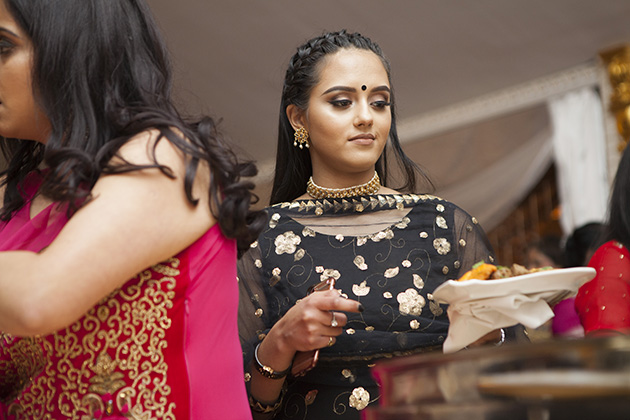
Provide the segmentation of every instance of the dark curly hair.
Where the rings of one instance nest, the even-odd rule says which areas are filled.
[[[340,50],[353,48],[371,51],[379,57],[387,73],[389,82],[391,87],[391,71],[389,62],[378,45],[370,39],[358,33],[350,33],[345,30],[330,32],[314,38],[299,46],[290,61],[285,76],[280,108],[277,151],[274,181],[271,196],[271,204],[292,200],[304,193],[307,181],[313,172],[308,149],[300,149],[293,146],[294,132],[286,114],[287,107],[292,104],[303,110],[307,109],[308,99],[312,89],[319,81],[319,64],[324,57]],[[389,148],[393,151],[395,159],[404,174],[404,184],[397,189],[409,192],[415,192],[417,181],[416,177],[419,173],[429,186],[434,187],[419,166],[412,161],[402,150],[397,132],[394,95],[392,87],[391,100],[391,126],[389,134]],[[384,184],[388,184],[388,160],[386,147],[376,164],[376,170]]]
[[[255,239],[264,222],[263,212],[250,211],[250,204],[257,199],[252,193],[253,184],[241,178],[255,175],[256,169],[252,162],[240,161],[218,131],[214,121],[210,116],[188,121],[178,114],[171,99],[172,73],[167,50],[145,0],[5,0],[8,10],[31,40],[33,51],[32,75],[34,95],[39,105],[50,121],[51,131],[45,145],[34,141],[0,138],[0,145],[9,166],[1,173],[5,194],[0,219],[7,220],[26,203],[20,192],[26,174],[44,165],[47,169],[40,193],[56,202],[68,203],[70,217],[91,195],[91,189],[102,174],[120,173],[155,167],[169,177],[175,177],[170,169],[157,162],[153,148],[153,165],[139,166],[127,162],[112,164],[112,159],[123,145],[139,133],[152,129],[159,130],[159,141],[169,141],[186,155],[185,192],[191,204],[199,201],[192,196],[192,186],[200,162],[208,162],[211,169],[209,195],[212,210],[224,234],[239,240],[241,250]]]
[[[598,243],[603,243],[611,240],[615,240],[621,243],[628,249],[630,249],[630,147],[626,146],[619,162],[612,187],[608,208],[608,218],[601,239]]]

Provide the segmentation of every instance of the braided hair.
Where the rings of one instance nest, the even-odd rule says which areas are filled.
[[[290,61],[286,72],[280,107],[277,151],[275,173],[270,203],[274,204],[292,200],[304,193],[307,181],[312,173],[312,166],[308,149],[300,149],[293,146],[294,131],[285,112],[289,105],[294,105],[301,109],[306,110],[310,94],[313,88],[319,81],[320,64],[326,55],[333,54],[342,49],[358,49],[370,51],[378,56],[385,69],[391,86],[391,71],[389,62],[378,45],[370,39],[358,33],[350,33],[345,30],[330,32],[314,38],[299,46]],[[389,145],[403,174],[404,182],[398,189],[402,191],[414,192],[417,184],[416,175],[420,174],[428,184],[432,186],[430,182],[419,167],[403,151],[397,134],[394,93],[392,88],[391,97],[391,125],[389,134],[390,140]],[[383,183],[387,186],[388,178],[388,168],[387,149],[386,147],[376,164],[376,170]]]

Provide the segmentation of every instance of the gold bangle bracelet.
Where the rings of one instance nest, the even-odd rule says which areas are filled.
[[[281,407],[282,401],[282,396],[278,401],[273,404],[263,404],[255,399],[250,395],[248,398],[250,407],[253,412],[264,414],[274,413]]]
[[[258,354],[258,349],[261,343],[258,343],[255,349],[254,356],[255,366],[258,372],[263,376],[270,379],[280,379],[285,377],[289,372],[292,366],[283,371],[276,371],[269,366],[263,364],[259,361]]]

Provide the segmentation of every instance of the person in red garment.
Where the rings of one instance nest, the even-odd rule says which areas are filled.
[[[602,335],[630,334],[630,178],[630,148],[626,147],[621,158],[614,181],[609,206],[609,213],[601,243],[590,260],[588,265],[596,269],[597,273],[595,278],[584,285],[580,288],[576,297],[575,306],[587,336]]]
[[[265,214],[249,211],[252,185],[240,179],[255,173],[253,164],[239,161],[217,133],[213,120],[206,117],[187,123],[177,113],[170,98],[171,74],[167,52],[144,0],[4,0],[0,2],[0,141],[8,165],[0,176],[0,419],[224,419],[243,420],[251,417],[244,384],[242,359],[237,330],[238,288],[236,277],[236,238],[251,244],[264,222]]]

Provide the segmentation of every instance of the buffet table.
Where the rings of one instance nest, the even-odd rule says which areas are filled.
[[[630,337],[619,337],[571,340],[552,340],[544,342],[507,344],[501,347],[481,347],[450,354],[434,353],[395,358],[378,362],[371,370],[383,389],[378,406],[367,408],[363,413],[363,420],[485,420],[490,419],[531,420],[630,419]]]

